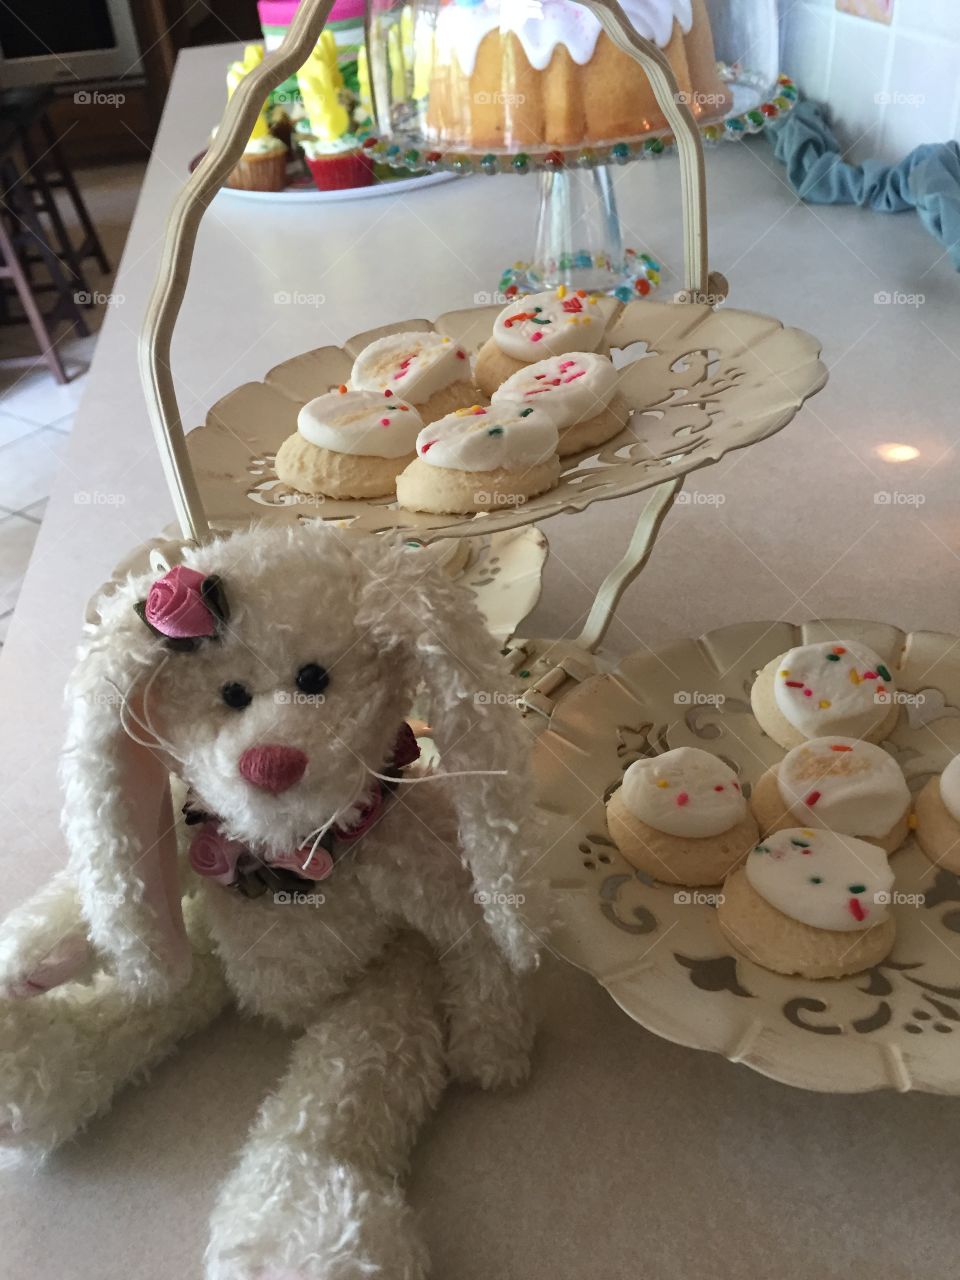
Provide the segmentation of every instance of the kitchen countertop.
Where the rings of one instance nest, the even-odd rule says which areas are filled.
[[[918,1095],[821,1096],[792,1090],[714,1056],[668,1044],[632,1023],[590,978],[549,956],[535,982],[542,1027],[533,1079],[520,1093],[498,1096],[451,1089],[417,1152],[411,1186],[439,1276],[447,1280],[647,1277],[653,1280],[878,1280],[954,1277],[960,1108],[954,1100]],[[792,196],[766,142],[756,140],[708,152],[712,266],[731,278],[730,305],[771,313],[822,338],[831,382],[779,436],[689,478],[687,490],[705,497],[672,510],[650,564],[623,602],[605,648],[612,656],[748,618],[870,617],[908,627],[960,631],[955,441],[960,327],[957,275],[916,218],[802,206]],[[228,47],[182,54],[118,279],[64,466],[44,521],[0,664],[0,796],[5,822],[0,908],[8,909],[63,864],[55,766],[65,718],[61,698],[86,601],[126,552],[172,520],[136,374],[136,335],[159,260],[165,215],[221,104]],[[186,422],[196,424],[217,397],[292,355],[382,323],[468,306],[495,288],[501,266],[531,248],[538,184],[511,176],[472,178],[385,200],[287,208],[218,197],[205,218],[172,356]],[[289,1041],[282,1033],[228,1016],[185,1046],[40,1172],[0,1175],[0,1223],[5,1274],[37,1280],[158,1280],[199,1274],[208,1212],[260,1099],[282,1069]],[[574,628],[636,518],[640,495],[546,523],[551,549],[543,597],[523,633],[551,636]],[[669,158],[616,171],[625,240],[668,264],[664,295],[679,286],[680,204],[677,160]],[[915,446],[920,456],[905,465],[883,461],[875,449],[891,441]],[[283,303],[275,296],[300,293],[315,302]]]

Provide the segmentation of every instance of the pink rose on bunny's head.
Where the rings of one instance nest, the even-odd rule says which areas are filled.
[[[151,586],[145,608],[145,620],[156,630],[167,637],[181,639],[213,636],[217,629],[215,617],[204,600],[202,593],[205,574],[178,564]]]

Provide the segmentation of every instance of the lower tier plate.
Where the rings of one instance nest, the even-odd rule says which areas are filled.
[[[660,650],[631,654],[613,672],[589,678],[560,699],[533,754],[548,828],[543,862],[556,927],[549,940],[551,949],[596,977],[626,1013],[646,1028],[674,1042],[723,1054],[785,1084],[826,1092],[860,1092],[884,1088],[960,1094],[960,877],[931,865],[913,839],[892,856],[897,942],[887,961],[864,973],[839,980],[813,981],[776,975],[731,951],[715,920],[716,892],[662,887],[624,861],[607,834],[604,805],[630,763],[682,745],[716,753],[739,773],[746,795],[762,772],[785,754],[759,727],[751,712],[749,693],[757,669],[792,646],[832,639],[862,640],[899,670],[901,706],[897,728],[883,745],[900,764],[914,793],[960,751],[960,638],[939,633],[913,632],[867,621],[825,620],[797,626],[776,622],[736,624]]]

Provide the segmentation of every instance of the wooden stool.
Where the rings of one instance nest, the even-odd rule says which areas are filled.
[[[32,191],[22,179],[13,154],[18,141],[17,130],[10,121],[0,123],[0,280],[11,283],[47,366],[59,384],[69,380],[51,334],[58,321],[67,321],[77,333],[85,335],[90,331],[77,304],[73,272],[50,246],[40,220]],[[54,292],[57,300],[45,313],[38,304],[36,293]],[[43,265],[47,278],[39,282],[32,278],[31,265]],[[3,295],[3,309],[9,320],[9,308]]]

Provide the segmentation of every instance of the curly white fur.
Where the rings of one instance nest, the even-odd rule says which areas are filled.
[[[518,915],[532,850],[526,744],[516,714],[496,696],[506,676],[468,596],[405,549],[315,526],[244,532],[184,553],[185,564],[223,579],[231,614],[221,637],[190,653],[172,652],[133,613],[151,582],[133,578],[102,601],[70,687],[71,719],[63,766],[69,871],[10,918],[0,943],[0,1145],[28,1156],[41,1157],[107,1107],[114,1092],[214,1016],[230,996],[242,1009],[304,1031],[284,1080],[265,1104],[213,1214],[208,1280],[418,1280],[428,1264],[399,1185],[418,1127],[440,1096],[446,1072],[488,1087],[522,1081],[528,1069],[531,1032],[516,973],[535,962],[536,939]],[[268,893],[254,900],[187,872],[185,909],[168,777],[175,772],[230,836],[268,856],[293,849],[331,820],[354,814],[370,773],[382,771],[415,695],[433,727],[444,771],[484,773],[399,788],[374,827],[346,851],[311,902],[290,902]],[[250,784],[237,769],[242,752],[265,743],[297,748],[309,761],[301,780],[278,796]],[[322,701],[296,698],[296,672],[310,662],[325,666],[331,678]],[[219,691],[231,681],[246,685],[252,700],[240,710],[226,706]]]

